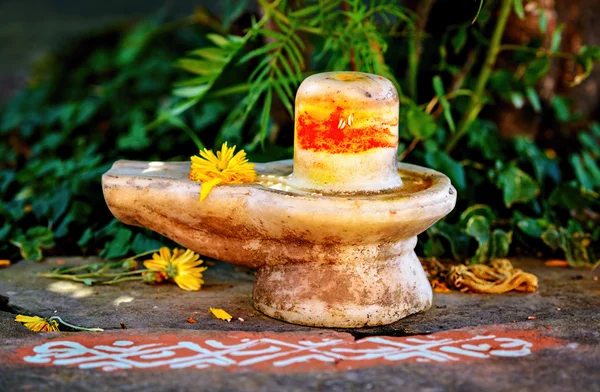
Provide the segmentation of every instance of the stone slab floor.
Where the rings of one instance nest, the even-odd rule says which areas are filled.
[[[536,294],[482,295],[455,293],[434,295],[433,309],[385,327],[350,330],[319,329],[292,325],[263,316],[251,307],[253,271],[218,262],[206,272],[206,283],[201,292],[185,292],[173,285],[147,286],[137,282],[115,286],[89,286],[34,276],[62,263],[61,259],[49,259],[42,263],[21,262],[0,271],[0,391],[112,391],[120,389],[135,391],[272,391],[320,390],[327,391],[600,391],[600,282],[597,271],[545,267],[540,260],[517,260],[514,265],[539,276],[540,288]],[[57,315],[76,325],[105,328],[103,333],[80,332],[33,333],[12,320],[17,312],[45,316]],[[223,308],[235,317],[231,322],[217,320],[207,311],[211,307]],[[66,265],[76,265],[93,259],[68,258]]]

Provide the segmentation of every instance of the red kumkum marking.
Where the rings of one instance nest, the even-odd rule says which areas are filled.
[[[394,135],[387,129],[381,129],[374,127],[364,127],[360,128],[346,125],[343,129],[339,129],[340,119],[346,120],[347,116],[343,115],[343,108],[338,106],[326,121],[318,121],[313,118],[306,112],[301,112],[298,117],[296,126],[298,142],[303,149],[308,150],[327,152],[334,154],[341,153],[358,153],[367,151],[374,148],[393,148],[397,146],[397,141]]]

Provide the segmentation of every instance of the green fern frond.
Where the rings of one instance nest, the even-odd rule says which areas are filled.
[[[216,142],[229,139],[240,140],[242,129],[250,118],[256,119],[259,128],[249,148],[263,143],[269,134],[271,103],[277,98],[292,118],[295,91],[304,77],[306,45],[301,35],[306,34],[320,37],[323,43],[318,54],[314,57],[317,62],[325,61],[325,69],[330,71],[351,69],[383,75],[399,86],[384,58],[391,27],[400,25],[409,30],[413,27],[414,16],[394,0],[372,0],[367,4],[362,0],[305,0],[301,9],[292,9],[290,1],[282,0],[269,1],[259,0],[259,5],[264,11],[263,17],[251,26],[243,37],[211,34],[207,36],[214,45],[195,50],[176,62],[177,66],[196,76],[176,83],[173,94],[185,99],[170,110],[167,117],[178,115],[204,99],[227,68],[236,65],[253,64],[253,69],[243,90],[236,90],[236,94],[244,93],[226,118]],[[263,43],[242,55],[242,49],[252,42]]]

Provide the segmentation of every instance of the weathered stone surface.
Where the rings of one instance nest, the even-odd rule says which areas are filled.
[[[205,284],[200,292],[187,292],[170,283],[151,286],[136,282],[125,283],[120,285],[88,286],[74,282],[44,278],[34,276],[38,272],[47,272],[52,268],[57,267],[59,259],[49,259],[45,262],[37,264],[22,262],[0,272],[0,294],[10,298],[9,306],[19,311],[44,316],[58,315],[67,321],[78,325],[98,327],[106,329],[121,329],[121,322],[128,328],[170,328],[193,329],[248,330],[298,330],[294,326],[271,319],[254,310],[251,304],[251,292],[255,274],[252,270],[232,266],[225,263],[218,263],[205,273]],[[209,307],[226,309],[235,319],[230,323],[218,320],[209,313]],[[83,262],[92,262],[96,259],[69,258],[66,266],[76,265]],[[198,322],[194,324],[186,322],[193,315]],[[245,322],[239,321],[240,316]]]
[[[0,294],[9,298],[9,306],[15,309],[43,316],[58,315],[76,324],[119,330],[121,321],[129,328],[161,328],[284,331],[311,330],[306,327],[298,326],[274,320],[254,310],[251,301],[251,295],[254,271],[218,262],[205,272],[205,284],[200,292],[186,292],[171,284],[149,286],[135,282],[112,286],[87,286],[71,282],[35,277],[36,272],[45,272],[58,265],[55,257],[42,263],[21,262],[0,272]],[[600,280],[592,280],[599,274],[584,270],[545,268],[540,260],[516,261],[515,265],[539,276],[540,290],[534,294],[483,295],[454,293],[448,294],[435,294],[433,306],[429,311],[414,315],[385,327],[355,329],[350,331],[357,336],[423,334],[472,326],[516,323],[532,327],[541,323],[551,323],[558,329],[582,325],[600,325]],[[218,320],[207,312],[210,307],[225,308],[235,320],[228,324]],[[67,266],[94,259],[69,258]],[[198,323],[191,324],[186,321],[193,314]],[[532,315],[537,320],[527,320]],[[246,321],[240,322],[238,316]]]
[[[108,391],[122,389],[152,391],[175,390],[279,390],[291,391],[311,389],[340,391],[351,390],[416,390],[505,391],[509,390],[552,391],[599,391],[600,380],[600,281],[593,279],[599,274],[584,270],[545,268],[541,261],[528,260],[515,263],[518,267],[537,274],[540,280],[540,291],[534,294],[482,295],[454,293],[434,295],[434,305],[430,311],[409,317],[387,327],[346,330],[356,337],[379,335],[398,336],[433,333],[467,327],[484,335],[503,330],[531,330],[546,338],[561,340],[561,345],[534,350],[531,355],[515,358],[491,358],[479,361],[436,363],[399,362],[351,370],[314,370],[308,373],[279,373],[252,371],[232,372],[220,369],[157,369],[137,372],[127,370],[107,373],[94,369],[82,369],[64,366],[46,367],[19,362],[0,363],[0,390]],[[57,258],[38,264],[21,262],[0,272],[0,294],[11,301],[0,312],[0,340],[4,349],[0,353],[0,362],[17,348],[37,346],[50,339],[80,339],[82,333],[36,334],[13,322],[14,315],[7,312],[20,311],[45,316],[56,314],[76,324],[116,329],[109,332],[122,339],[135,335],[146,339],[170,333],[193,341],[209,331],[295,332],[312,336],[313,331],[329,334],[331,330],[302,327],[270,319],[253,310],[251,303],[252,273],[220,262],[206,272],[206,288],[197,293],[188,293],[170,284],[153,287],[135,283],[118,286],[50,286],[58,281],[34,277],[35,271],[45,271],[56,265]],[[235,316],[231,323],[217,320],[207,313],[208,307],[222,307]],[[185,321],[195,310],[197,323],[191,324]],[[124,322],[129,329],[119,332],[119,322]],[[68,263],[80,263],[82,259],[67,259]],[[244,322],[234,320],[238,317],[245,318]]]

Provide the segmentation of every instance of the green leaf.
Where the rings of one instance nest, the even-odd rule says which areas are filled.
[[[425,257],[441,257],[444,253],[445,250],[443,245],[439,239],[433,236],[429,237],[424,247],[424,253]]]
[[[269,123],[270,115],[272,100],[272,89],[268,89],[265,99],[263,109],[261,114],[260,123],[260,132],[261,142],[265,140],[268,135],[269,131]]]
[[[592,190],[594,186],[594,181],[592,177],[588,173],[585,169],[581,161],[580,156],[576,155],[572,155],[569,159],[574,169],[577,178],[579,182],[584,188],[588,190]]]
[[[553,226],[549,227],[542,235],[542,240],[550,247],[555,250],[560,249],[565,253],[565,257],[571,266],[576,267],[588,266],[592,265],[595,261],[593,254],[589,248],[591,241],[591,236],[581,231],[581,227],[574,220],[569,220],[567,229],[561,227],[557,228]]]
[[[511,241],[512,243],[512,232],[506,232],[500,229],[495,229],[492,233],[490,244],[490,248],[489,259],[492,260],[499,258],[503,258],[507,256],[509,252]]]
[[[131,249],[135,254],[139,254],[145,252],[157,249],[159,249],[164,246],[163,242],[156,240],[145,235],[139,232],[134,238],[131,245]]]
[[[218,47],[209,46],[191,51],[190,54],[201,57],[213,63],[225,63],[228,61],[227,58],[228,51],[222,49]]]
[[[561,122],[566,122],[570,121],[571,117],[570,104],[566,97],[555,95],[552,101],[552,104],[557,120]]]
[[[524,77],[524,83],[529,86],[532,86],[538,82],[542,77],[546,75],[550,68],[550,59],[547,57],[541,57],[533,60],[528,66],[525,72]]]
[[[536,238],[541,238],[542,234],[549,228],[550,224],[546,219],[542,218],[535,219],[531,218],[521,218],[517,223],[517,225],[521,231],[531,237]]]
[[[520,109],[524,106],[525,100],[523,94],[517,91],[511,91],[509,94],[511,102],[515,108]]]
[[[226,47],[231,45],[231,42],[225,37],[221,35],[213,33],[210,33],[205,36],[212,42],[212,43],[221,48]]]
[[[16,174],[15,170],[0,170],[0,193],[1,193],[5,192],[14,179]]]
[[[445,96],[445,93],[443,83],[440,77],[436,75],[433,79],[433,86],[440,103],[442,106],[445,119],[451,131],[455,133],[455,124],[453,118],[452,119],[451,107],[448,101]]]
[[[408,131],[416,138],[423,140],[430,138],[434,134],[437,129],[437,125],[434,120],[432,116],[428,114],[416,107],[413,106],[408,109],[406,116],[406,123]]]
[[[53,232],[46,227],[36,226],[36,227],[29,228],[25,234],[20,234],[11,240],[11,243],[19,248],[22,257],[26,260],[40,261],[43,258],[42,249],[49,249],[55,247]]]
[[[488,260],[488,256],[490,252],[490,222],[485,216],[475,216],[470,218],[467,224],[465,231],[468,235],[476,239],[479,245],[475,254],[469,260],[469,264],[477,264],[482,263]]]
[[[540,113],[542,109],[541,104],[539,97],[537,93],[533,87],[527,87],[526,92],[528,99],[533,108],[536,113]]]
[[[582,156],[584,163],[585,168],[586,168],[589,175],[593,180],[595,187],[600,187],[600,168],[597,163],[597,162],[589,153],[585,152]]]
[[[211,62],[203,60],[199,60],[191,59],[184,58],[179,60],[175,63],[175,66],[195,74],[206,75],[214,74],[215,70]]]
[[[12,228],[12,226],[8,223],[4,223],[4,224],[0,229],[0,243],[4,242],[7,240]]]
[[[549,49],[553,52],[558,52],[560,48],[562,33],[564,29],[564,24],[560,24],[554,31],[552,35],[551,42],[551,49]]]
[[[557,183],[560,179],[560,168],[559,168],[556,160],[550,159],[546,156],[534,142],[524,137],[518,137],[513,140],[518,157],[525,157],[533,167],[536,179],[539,184],[543,183],[544,178],[549,177]]]
[[[142,150],[150,146],[151,140],[148,136],[142,112],[137,112],[131,113],[132,123],[129,128],[129,132],[118,136],[117,141],[117,147],[121,150],[132,150],[137,151]]]
[[[555,250],[561,247],[561,236],[559,231],[553,226],[552,226],[547,229],[541,234],[541,238],[545,244],[549,246],[551,249]]]
[[[482,204],[476,204],[469,207],[460,215],[458,226],[461,228],[465,229],[470,219],[475,216],[482,216],[491,222],[496,221],[497,217],[493,210],[490,206]]]
[[[222,22],[224,30],[229,30],[233,22],[241,16],[246,9],[247,5],[247,0],[221,0],[220,2],[223,18]]]
[[[438,148],[433,141],[427,141],[431,143],[425,143],[426,149],[425,160],[428,166],[445,174],[449,177],[453,185],[460,191],[466,189],[466,181],[464,167],[458,162],[454,160],[446,153]]]
[[[539,27],[541,32],[545,34],[547,31],[548,21],[546,13],[544,11],[542,9],[539,15]]]
[[[90,241],[93,237],[93,233],[91,228],[87,227],[84,231],[77,243],[78,246],[84,249],[88,247],[87,246]]]
[[[477,131],[467,132],[468,140],[468,147],[473,149],[475,151],[479,150],[487,160],[500,160],[504,159],[504,155],[502,151],[502,140],[497,129],[496,125],[486,121],[476,120],[473,127]]]
[[[201,99],[209,90],[211,86],[207,84],[197,85],[199,86],[181,87],[173,89],[173,94],[180,97],[187,98],[197,98]]]
[[[455,53],[459,53],[462,49],[466,43],[467,39],[467,26],[461,26],[458,30],[456,34],[452,37],[451,42],[452,45]]]
[[[581,211],[589,207],[591,203],[587,198],[580,187],[574,183],[564,183],[558,185],[552,192],[548,198],[549,206],[555,206],[570,210]]]
[[[105,247],[100,254],[100,256],[108,259],[122,257],[126,255],[130,249],[130,240],[132,236],[132,232],[128,229],[120,228],[115,234],[113,239],[106,243]]]
[[[535,180],[516,166],[510,165],[498,174],[497,183],[498,187],[503,190],[504,204],[509,208],[516,203],[526,203],[536,198],[539,192],[539,188]]]
[[[67,209],[71,201],[72,194],[71,190],[64,188],[59,188],[51,191],[50,195],[46,195],[42,197],[37,198],[32,205],[32,210],[41,221],[44,218],[48,219],[51,225],[58,221]]]
[[[578,139],[585,149],[587,149],[592,152],[595,156],[600,156],[600,137],[596,138],[599,140],[596,140],[592,137],[590,133],[586,132],[580,132],[578,135]]]
[[[432,237],[442,237],[450,244],[450,248],[452,255],[455,260],[462,260],[467,256],[470,243],[470,238],[463,231],[459,229],[457,225],[453,225],[449,224],[444,221],[440,221],[428,229],[427,233]]]
[[[524,19],[525,15],[523,5],[523,0],[514,0],[513,3],[513,9],[515,13],[519,18],[520,19]]]
[[[260,47],[249,52],[241,58],[238,62],[238,64],[243,64],[247,62],[256,57],[261,56],[274,50],[280,47],[281,46],[279,42],[273,42],[266,45]]]

